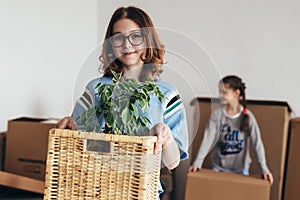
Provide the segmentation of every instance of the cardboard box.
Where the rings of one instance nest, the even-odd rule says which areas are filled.
[[[300,192],[299,188],[300,178],[299,168],[300,162],[300,158],[299,154],[300,150],[300,118],[296,118],[291,120],[290,127],[290,134],[288,151],[287,160],[287,164],[285,180],[285,185],[284,196],[283,200],[299,200],[300,198]]]
[[[268,181],[253,177],[230,173],[222,172],[216,172],[212,170],[206,169],[202,169],[198,172],[190,173],[188,174],[186,192],[186,200],[197,200],[201,199],[210,200],[267,200],[270,198],[270,186]]]
[[[44,183],[43,181],[30,178],[13,174],[11,173],[0,171],[0,185],[10,187],[28,191],[43,194],[44,192]]]
[[[250,100],[247,100],[247,106],[254,114],[260,128],[262,139],[264,144],[267,161],[268,166],[272,172],[274,177],[274,182],[271,188],[271,200],[281,200],[283,188],[283,180],[285,167],[285,163],[288,134],[288,129],[291,109],[287,103],[288,102],[276,101]],[[191,103],[198,103],[200,108],[200,120],[197,134],[190,148],[191,158],[191,162],[193,162],[198,152],[202,140],[205,127],[212,111],[217,107],[219,102],[217,98],[197,98]],[[256,175],[260,175],[260,171],[256,160],[252,155],[252,163],[250,169],[250,173]],[[205,160],[203,167],[206,168],[210,168],[210,155],[208,155]]]
[[[56,122],[50,121],[46,119],[42,119],[28,118],[24,117],[8,121],[8,126],[5,157],[5,164],[4,171],[13,173],[41,180],[45,180],[45,174],[47,153],[48,139],[49,130],[55,127]]]
[[[6,136],[6,132],[2,132],[1,134],[0,132],[0,171],[3,170],[4,166],[5,150]]]

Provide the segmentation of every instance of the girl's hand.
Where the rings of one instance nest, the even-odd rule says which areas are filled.
[[[193,165],[189,167],[189,172],[194,172],[198,171],[198,167],[194,165]]]
[[[272,186],[274,179],[273,181],[273,177],[272,173],[264,173],[263,176],[264,179],[269,181],[270,185]]]
[[[173,137],[170,129],[166,124],[162,123],[158,123],[151,129],[150,130],[150,135],[156,135],[157,137],[157,141],[154,148],[154,153],[159,153],[157,152],[162,151],[162,160],[166,167],[171,170],[178,166],[180,162],[180,154],[178,146]]]
[[[75,121],[72,117],[66,116],[68,117],[65,117],[58,122],[57,121],[56,128],[63,129],[67,129],[76,130],[77,126]]]

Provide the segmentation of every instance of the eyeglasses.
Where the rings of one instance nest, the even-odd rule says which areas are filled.
[[[115,47],[121,47],[124,43],[127,38],[130,43],[130,44],[134,46],[138,46],[142,44],[144,40],[144,34],[140,32],[134,32],[128,35],[129,36],[124,36],[124,35],[120,33],[116,34],[109,38],[111,44]]]

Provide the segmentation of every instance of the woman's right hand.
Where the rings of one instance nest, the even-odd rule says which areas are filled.
[[[189,167],[189,172],[195,172],[199,170],[199,168],[197,166],[193,165]]]
[[[67,129],[76,130],[77,126],[75,121],[72,117],[68,116],[66,117],[65,117],[58,122],[57,121],[56,128],[61,129]]]

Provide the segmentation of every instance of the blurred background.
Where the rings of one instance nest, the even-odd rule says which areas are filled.
[[[83,91],[88,80],[99,76],[98,68],[100,64],[98,58],[107,24],[114,10],[121,6],[134,5],[140,7],[150,15],[159,31],[167,49],[166,57],[168,62],[166,66],[166,72],[163,77],[177,86],[181,93],[188,111],[189,126],[192,127],[192,114],[189,109],[190,100],[198,96],[217,96],[217,81],[223,76],[229,74],[236,74],[242,77],[247,84],[247,99],[266,99],[287,101],[294,111],[294,115],[300,115],[300,94],[297,88],[299,82],[300,44],[300,2],[295,0],[237,1],[231,0],[227,1],[215,0],[209,1],[199,0],[181,1],[177,0],[169,1],[151,0],[153,1],[93,0],[61,1],[57,0],[47,1],[30,0],[26,1],[16,0],[0,0],[0,56],[0,89],[1,93],[0,116],[0,132],[7,130],[7,120],[22,116],[39,117],[52,117],[59,118],[71,114],[75,101]]]

